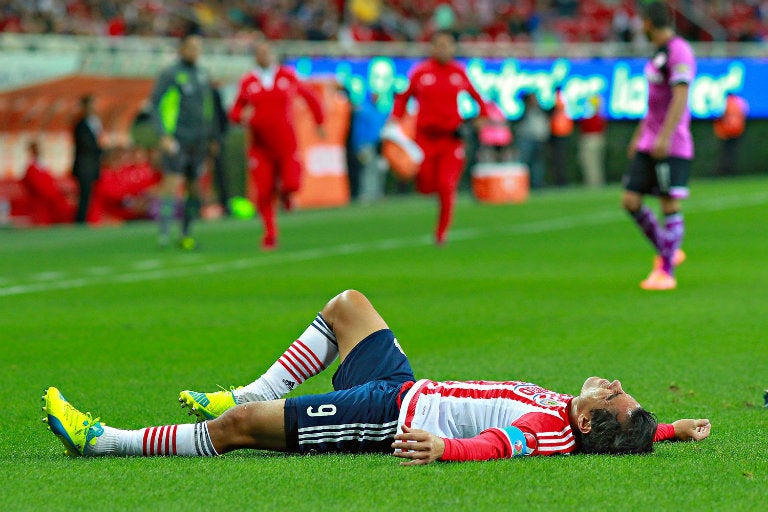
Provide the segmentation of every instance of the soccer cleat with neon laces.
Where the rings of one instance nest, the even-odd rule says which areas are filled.
[[[229,409],[237,405],[237,403],[233,392],[235,388],[228,390],[223,389],[217,392],[205,393],[186,390],[179,393],[179,401],[182,408],[187,407],[190,409],[188,414],[197,416],[199,420],[208,420],[217,418]]]
[[[677,282],[675,278],[663,270],[658,270],[654,269],[650,274],[647,279],[641,282],[640,287],[646,290],[671,290],[677,288]]]
[[[42,421],[48,424],[48,428],[58,437],[65,446],[67,454],[74,457],[83,456],[87,447],[96,444],[98,437],[102,435],[104,430],[98,418],[93,419],[90,413],[82,413],[69,403],[57,388],[49,387],[43,397],[43,410],[46,414]]]

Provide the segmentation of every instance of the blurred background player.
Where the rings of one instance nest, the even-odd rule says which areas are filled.
[[[357,172],[357,180],[350,179],[350,191],[353,198],[365,203],[376,201],[382,197],[384,193],[386,174],[386,168],[380,156],[381,136],[381,131],[385,124],[389,115],[389,111],[383,111],[378,104],[378,96],[374,93],[367,93],[358,104],[353,105],[349,133],[350,154],[352,166]],[[354,180],[356,187],[352,189]]]
[[[689,87],[695,76],[696,64],[691,46],[682,38],[676,35],[672,25],[672,13],[664,2],[651,2],[644,7],[643,22],[646,35],[657,49],[644,69],[649,86],[647,114],[637,127],[628,148],[628,155],[632,160],[624,179],[623,207],[627,210],[657,251],[653,269],[647,279],[641,282],[641,287],[650,290],[667,290],[676,288],[677,282],[674,276],[675,267],[683,262],[684,254],[680,249],[684,233],[684,221],[680,201],[688,196],[688,181],[694,150],[690,126],[690,112],[688,106]],[[652,210],[643,203],[643,196],[649,194],[659,196],[665,225],[660,225]]]
[[[714,133],[721,141],[721,149],[719,162],[715,174],[719,176],[737,175],[738,144],[746,128],[746,119],[749,109],[746,100],[730,91],[726,97],[726,104],[723,113],[713,124]]]
[[[44,225],[73,222],[75,208],[65,192],[54,177],[49,168],[41,161],[40,148],[37,141],[31,141],[28,145],[29,160],[21,183],[29,197],[31,221],[34,225]]]
[[[263,250],[270,250],[276,248],[278,232],[276,225],[274,203],[277,196],[286,210],[292,209],[291,195],[300,189],[302,167],[301,158],[298,149],[292,106],[296,95],[302,96],[311,111],[318,129],[319,136],[323,136],[323,111],[317,95],[307,86],[300,81],[293,70],[277,63],[269,41],[259,40],[254,44],[255,67],[241,78],[238,93],[230,112],[230,118],[233,122],[249,126],[248,168],[257,190],[257,208],[264,226],[264,232],[261,244]]]
[[[605,181],[605,162],[607,121],[603,112],[603,101],[601,95],[594,95],[589,100],[589,114],[578,121],[580,131],[578,155],[584,182],[587,187],[598,187],[603,185]]]
[[[191,225],[200,208],[198,184],[204,161],[211,145],[215,143],[214,110],[211,83],[208,73],[197,65],[202,48],[202,37],[193,31],[180,38],[179,61],[163,71],[156,82],[151,97],[153,123],[160,137],[161,165],[164,177],[160,187],[159,230],[159,245],[168,246],[170,225],[175,214],[175,200],[180,190],[184,190],[184,203],[181,227],[180,246],[187,251],[197,246],[191,235]]]
[[[447,231],[451,222],[457,187],[465,164],[464,145],[459,130],[463,121],[458,109],[458,97],[460,92],[467,91],[479,106],[479,115],[483,120],[487,115],[486,104],[469,80],[462,65],[455,61],[456,44],[454,35],[447,31],[437,31],[431,39],[431,57],[417,65],[410,74],[408,89],[395,98],[392,115],[392,119],[399,120],[405,115],[408,101],[413,96],[419,105],[416,123],[415,141],[424,152],[424,158],[416,177],[416,189],[423,194],[437,194],[439,202],[439,216],[435,234],[436,244],[445,244]]]
[[[554,182],[556,186],[562,187],[568,185],[568,143],[573,130],[574,123],[567,111],[567,105],[561,87],[557,87],[555,91],[555,102],[550,115],[550,144]]]
[[[75,219],[76,223],[85,223],[87,217],[94,184],[99,178],[103,151],[99,141],[103,130],[101,122],[95,111],[94,104],[94,98],[91,94],[81,97],[81,114],[74,127],[74,159],[72,173],[79,186],[79,201]]]
[[[522,96],[524,107],[523,114],[516,126],[516,142],[519,158],[528,167],[531,188],[536,189],[543,187],[546,167],[545,150],[546,141],[550,138],[550,121],[546,112],[542,108],[535,92],[525,92]]]

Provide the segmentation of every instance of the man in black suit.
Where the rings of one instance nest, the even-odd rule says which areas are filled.
[[[82,115],[74,128],[74,141],[75,153],[72,173],[79,185],[80,197],[75,221],[80,224],[85,223],[93,187],[99,176],[102,151],[99,140],[102,130],[101,122],[95,113],[94,104],[94,99],[92,95],[87,95],[81,98]]]

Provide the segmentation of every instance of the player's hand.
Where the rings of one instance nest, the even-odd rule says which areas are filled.
[[[627,150],[627,156],[629,160],[633,160],[637,151],[637,141],[634,137],[628,145]]]
[[[652,157],[657,160],[661,160],[665,159],[669,156],[670,142],[669,138],[665,137],[659,137],[655,142],[651,152]]]
[[[393,449],[403,451],[394,451],[393,456],[404,458],[409,460],[405,462],[400,462],[402,466],[428,464],[440,458],[444,452],[445,446],[443,439],[424,430],[418,429],[412,429],[402,426],[403,433],[395,435],[395,441],[392,445]]]
[[[708,419],[680,419],[672,423],[675,433],[675,439],[681,441],[700,441],[710,436],[711,425]]]
[[[179,150],[179,145],[177,140],[173,137],[169,135],[165,135],[161,137],[159,145],[161,150],[163,153],[172,155],[177,153]]]

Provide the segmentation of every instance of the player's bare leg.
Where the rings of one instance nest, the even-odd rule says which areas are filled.
[[[217,419],[207,422],[210,438],[217,453],[222,454],[233,450],[246,448],[279,451],[285,451],[286,447],[284,421],[284,408],[285,400],[266,401],[268,402],[253,402],[242,404],[230,409]]]
[[[340,359],[342,362],[355,346],[372,333],[389,327],[367,298],[361,292],[354,290],[346,290],[329,301],[321,312],[326,321],[336,335]]]
[[[346,290],[330,300],[303,333],[286,350],[261,377],[243,387],[207,393],[186,390],[181,392],[179,400],[183,407],[190,407],[190,413],[202,419],[212,419],[238,404],[259,401],[275,400],[283,397],[307,379],[320,373],[334,361],[337,355],[343,361],[353,348],[371,334],[388,326],[363,294],[354,290]]]

